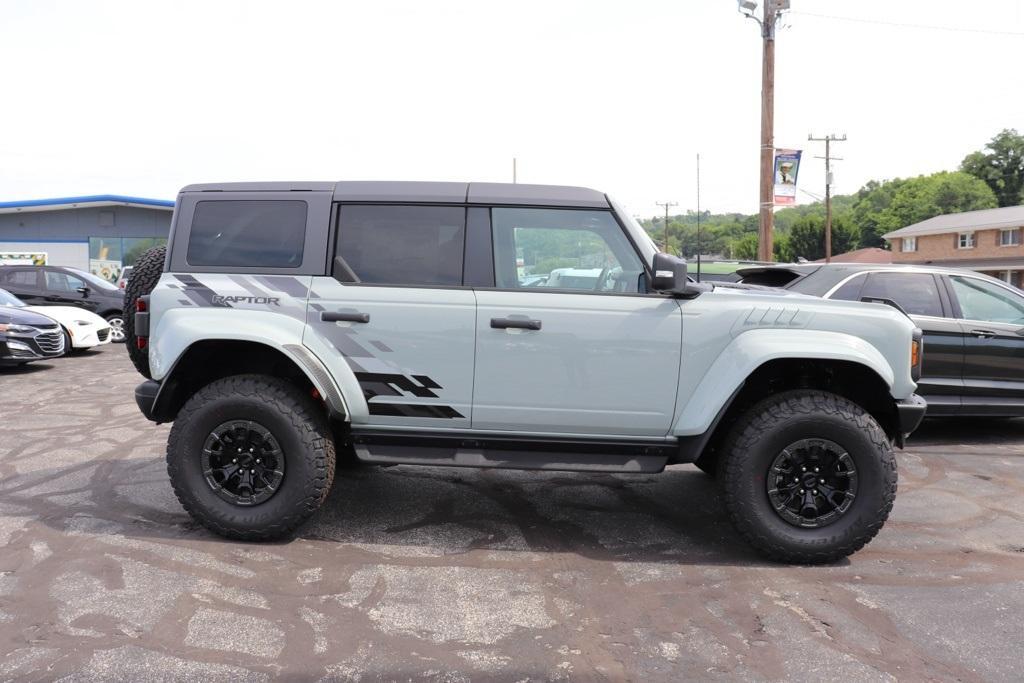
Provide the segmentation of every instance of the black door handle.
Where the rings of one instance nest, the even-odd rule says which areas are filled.
[[[370,320],[370,315],[366,313],[356,312],[326,312],[321,312],[321,320],[325,322],[345,322],[368,323]]]
[[[490,322],[490,326],[495,329],[501,329],[514,328],[532,330],[541,330],[542,324],[541,320],[520,318],[492,318]]]
[[[989,330],[977,329],[973,329],[970,333],[980,338],[992,338],[996,336],[995,332]]]

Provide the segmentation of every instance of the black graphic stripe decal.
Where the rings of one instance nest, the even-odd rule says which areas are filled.
[[[215,292],[191,275],[183,274],[172,275],[184,285],[183,291],[187,297],[200,306],[219,307],[232,307],[229,303],[222,301],[214,303]]]
[[[431,389],[442,388],[426,376],[413,376],[423,385],[414,383],[409,377],[401,374],[374,373],[368,372],[355,372],[356,377],[362,386],[364,382],[373,383],[382,383],[392,385],[403,391],[408,392],[418,397],[429,398],[437,398],[437,394]],[[420,377],[427,380],[429,384],[421,381]]]
[[[369,403],[369,411],[371,415],[405,417],[432,418],[443,418],[448,419],[465,417],[450,406],[385,403]]]
[[[255,280],[273,291],[279,291],[294,297],[306,299],[309,289],[297,278],[290,276],[256,276]]]

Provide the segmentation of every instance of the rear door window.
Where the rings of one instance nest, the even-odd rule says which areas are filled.
[[[340,209],[336,256],[342,260],[361,283],[412,286],[460,286],[463,282],[463,266],[465,242],[465,208],[456,206],[371,205],[342,205]],[[343,279],[342,266],[336,261],[335,276]]]
[[[279,200],[212,200],[196,202],[186,257],[189,265],[204,266],[254,268],[299,268],[302,264],[307,214],[307,203],[303,201]]]
[[[38,271],[34,269],[21,269],[11,271],[5,274],[4,279],[5,284],[22,289],[37,289],[37,275]]]
[[[869,274],[859,298],[888,299],[895,302],[909,314],[937,317],[943,317],[942,305],[937,281],[934,275],[927,273],[876,272]]]

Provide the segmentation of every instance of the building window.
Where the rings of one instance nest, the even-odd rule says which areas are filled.
[[[1005,229],[1000,231],[999,242],[999,246],[1020,246],[1021,242],[1019,229],[1013,228],[1015,229]]]
[[[958,234],[958,249],[969,249],[974,248],[974,232],[968,232]]]
[[[917,248],[916,237],[905,237],[902,241],[902,252],[916,252]]]

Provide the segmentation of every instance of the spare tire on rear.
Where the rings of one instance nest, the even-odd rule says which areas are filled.
[[[163,271],[166,254],[166,246],[158,246],[148,250],[137,261],[125,288],[125,303],[124,328],[126,347],[131,360],[138,372],[148,379],[152,377],[148,360],[148,348],[140,349],[137,344],[134,326],[134,321],[136,306],[135,302],[139,297],[149,295],[155,287]]]

